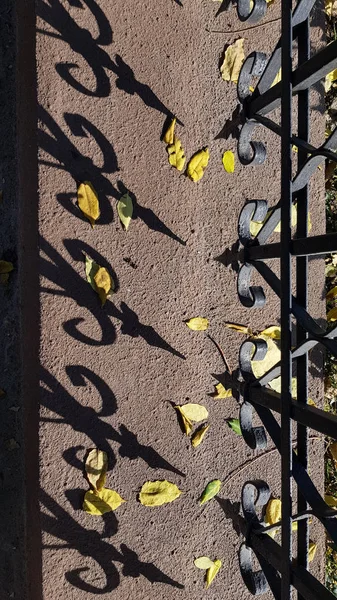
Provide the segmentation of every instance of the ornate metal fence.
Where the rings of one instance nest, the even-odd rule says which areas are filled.
[[[308,207],[310,179],[317,167],[327,159],[336,160],[337,128],[319,149],[309,144],[309,89],[337,66],[337,40],[310,57],[310,15],[316,0],[300,0],[293,11],[291,0],[282,0],[282,31],[280,40],[268,61],[264,53],[255,52],[248,56],[241,70],[238,85],[239,100],[242,105],[243,122],[238,143],[238,155],[243,165],[259,165],[265,160],[266,150],[263,144],[252,139],[255,127],[264,126],[281,137],[281,199],[255,237],[250,232],[251,221],[265,221],[269,205],[263,200],[246,203],[241,213],[238,226],[240,243],[237,287],[240,300],[245,307],[264,307],[265,295],[262,287],[253,287],[249,281],[255,269],[279,297],[281,308],[281,362],[258,380],[253,375],[251,361],[262,359],[268,348],[263,339],[243,342],[239,356],[239,370],[236,374],[224,373],[221,382],[241,398],[240,421],[244,440],[253,449],[265,449],[268,434],[281,455],[282,513],[280,544],[266,534],[268,530],[258,515],[258,508],[267,504],[270,494],[268,484],[260,480],[247,482],[243,487],[241,528],[246,538],[240,549],[240,569],[247,588],[256,596],[270,589],[276,599],[289,600],[295,588],[298,599],[325,600],[336,598],[308,570],[309,517],[319,519],[333,541],[337,544],[337,527],[336,512],[327,505],[308,474],[308,428],[337,439],[337,417],[308,404],[307,390],[309,351],[318,343],[337,356],[337,327],[326,331],[308,313],[307,290],[308,256],[323,255],[337,250],[337,234],[308,237]],[[238,13],[240,20],[255,24],[265,15],[266,0],[238,0]],[[294,238],[291,231],[291,203],[297,204],[297,229]],[[267,383],[281,374],[281,394],[269,389]],[[268,243],[268,238],[281,222],[281,243]],[[292,176],[292,144],[298,147],[298,171]],[[292,523],[298,521],[296,561],[293,557]],[[296,294],[291,293],[292,257],[296,258]],[[295,362],[297,383],[297,401],[292,400],[291,385]],[[297,512],[292,514],[292,489],[294,481],[298,489]],[[270,258],[280,259],[280,277],[267,265]],[[297,135],[293,135],[293,100],[297,97]],[[277,107],[282,107],[280,124],[267,116]],[[296,319],[296,347],[292,348],[292,319]],[[253,570],[253,554],[257,559],[262,570]],[[293,40],[297,40],[296,67],[293,58]],[[260,78],[252,94],[250,86],[253,77]],[[283,80],[272,85],[281,67]],[[253,415],[258,416],[262,424],[257,427],[253,425]],[[293,431],[297,437],[297,453],[293,449]],[[280,423],[274,416],[280,414]]]

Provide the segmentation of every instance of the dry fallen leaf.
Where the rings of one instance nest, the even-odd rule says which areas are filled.
[[[118,493],[109,489],[103,488],[99,491],[89,490],[85,493],[83,504],[83,510],[88,513],[92,515],[102,515],[108,512],[116,510],[121,504],[125,502]]]
[[[214,563],[209,557],[203,556],[201,557],[199,557],[194,560],[194,565],[198,568],[202,570],[207,570],[207,569],[212,567]]]
[[[174,133],[176,121],[176,118],[173,118],[171,122],[164,135],[163,140],[166,144],[171,145],[174,143]]]
[[[278,83],[282,80],[282,70],[281,67],[275,77],[274,81],[273,82],[271,85],[271,87],[272,87]]]
[[[233,173],[235,169],[235,160],[234,153],[231,151],[225,151],[223,155],[222,160],[223,166],[225,171],[229,173]]]
[[[211,567],[207,570],[206,575],[206,584],[205,588],[208,589],[217,574],[220,569],[222,564],[220,560],[216,559]]]
[[[100,217],[100,211],[98,197],[96,192],[94,188],[90,182],[84,182],[79,185],[78,192],[78,205],[80,209],[84,215],[89,221],[93,228],[96,220]]]
[[[91,286],[98,295],[101,301],[103,306],[109,296],[111,291],[113,291],[113,282],[111,278],[109,273],[105,267],[101,267],[94,261],[86,255],[85,258],[85,265],[87,281],[89,282]]]
[[[191,433],[193,426],[192,421],[191,423],[190,419],[186,418],[182,410],[181,411],[181,406],[178,406],[178,405],[174,407],[178,412],[182,421],[186,435],[188,435]]]
[[[87,476],[89,482],[96,491],[100,491],[104,487],[106,480],[106,474],[108,465],[106,452],[100,450],[96,448],[89,452],[85,464],[85,469]]]
[[[232,81],[237,83],[240,71],[243,64],[245,58],[244,53],[243,47],[244,39],[240,38],[233,44],[228,46],[225,52],[224,59],[220,69],[222,77],[225,81]]]
[[[210,426],[211,425],[205,424],[196,431],[193,435],[191,439],[191,443],[194,448],[198,447],[201,443],[203,441],[204,437]]]
[[[125,193],[120,199],[117,204],[117,210],[120,220],[126,231],[127,231],[132,218],[133,210],[133,204],[132,199],[129,194],[130,193]]]
[[[206,147],[193,155],[189,162],[187,166],[187,176],[193,181],[197,182],[203,177],[205,168],[207,167],[209,160],[209,151],[207,147]]]
[[[227,425],[234,431],[237,435],[242,436],[242,433],[239,419],[235,418],[230,418],[226,420]]]
[[[337,307],[333,307],[335,308],[330,309],[327,314],[327,321],[336,321],[337,319]]]
[[[335,508],[337,508],[337,497],[335,497],[331,495],[325,495],[325,501],[328,506]]]
[[[273,211],[271,208],[267,213],[266,217],[265,217],[264,221],[260,222],[256,221],[250,221],[250,232],[252,236],[256,236],[258,234],[262,227],[266,222]],[[293,202],[291,209],[291,226],[296,228],[297,222],[297,204]],[[310,233],[312,226],[310,213],[308,213],[308,230]],[[280,221],[276,227],[275,226],[274,232],[279,233],[281,232],[281,224]]]
[[[199,404],[193,403],[187,403],[189,404],[181,405],[176,407],[183,416],[187,419],[193,422],[199,422],[204,420],[208,418],[208,413],[207,409],[203,406]]]
[[[216,391],[211,395],[214,399],[218,400],[219,399],[225,399],[231,397],[232,397],[232,391],[231,389],[227,389],[220,383],[219,383],[214,386]]]
[[[202,505],[210,500],[220,491],[221,485],[221,481],[217,479],[209,482],[206,486],[200,498],[200,505]]]
[[[149,482],[144,483],[141,489],[139,496],[139,500],[142,505],[147,506],[160,506],[164,504],[172,502],[180,496],[182,492],[179,489],[175,484],[171,483],[166,480]]]
[[[317,550],[317,544],[313,542],[311,542],[309,543],[308,556],[308,561],[309,563],[313,561]]]
[[[228,328],[232,329],[241,333],[249,335],[253,335],[253,330],[249,327],[238,324],[233,323],[229,322],[224,322],[224,325]]]
[[[207,318],[199,317],[195,317],[185,321],[186,324],[191,330],[196,331],[204,331],[208,328],[209,324],[209,322]]]
[[[329,452],[334,461],[336,466],[337,466],[337,443],[336,441],[329,445]]]
[[[175,136],[173,143],[167,146],[168,158],[170,165],[176,168],[178,171],[182,171],[184,167],[186,158],[183,149],[181,145],[181,141]]]
[[[279,499],[273,498],[275,499],[270,499],[267,505],[266,510],[265,517],[265,521],[267,525],[274,525],[280,521],[281,519],[281,500]]]
[[[325,91],[326,93],[329,92],[332,86],[332,84],[337,78],[337,69],[334,69],[334,70],[327,74],[325,78]]]
[[[325,11],[326,15],[330,18],[333,18],[337,16],[337,0],[325,0]]]

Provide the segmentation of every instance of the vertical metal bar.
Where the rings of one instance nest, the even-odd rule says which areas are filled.
[[[291,143],[292,121],[292,0],[282,0],[282,24],[281,39],[282,49],[281,124],[282,128],[281,141],[281,191],[282,195],[281,214],[281,243],[282,247],[281,260],[281,278],[282,284],[281,307],[281,353],[282,357],[281,376],[281,396],[282,400],[281,415],[281,448],[282,518],[282,575],[281,600],[290,600],[291,594],[291,574],[292,540],[291,522],[292,506],[292,486],[291,477],[292,473],[291,450],[292,435],[291,414],[291,378],[292,374],[291,351],[291,256],[290,252],[291,236],[292,168]]]
[[[306,255],[296,258],[296,296],[298,304],[307,310],[308,306],[308,259]],[[304,90],[298,93],[298,137],[307,142],[309,138],[309,90]],[[297,237],[306,237],[308,232],[307,222],[308,218],[308,184],[297,193],[297,212],[298,216]],[[304,354],[297,359],[297,397],[298,403],[306,405],[308,392],[307,388],[308,366],[308,355]],[[308,547],[309,539],[308,518],[298,523],[297,546],[298,565],[308,569]],[[309,59],[310,51],[309,18],[298,27],[298,65]],[[307,427],[297,423],[297,455],[304,468],[307,469],[308,463],[308,432]],[[297,321],[297,343],[303,342],[308,336],[306,330]],[[298,511],[306,511],[309,506],[298,487]],[[308,156],[305,150],[299,148],[298,157],[298,170],[302,167]],[[297,595],[298,600],[305,600],[299,591]]]

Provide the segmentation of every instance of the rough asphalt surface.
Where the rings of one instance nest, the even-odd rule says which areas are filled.
[[[211,600],[226,597],[235,600],[250,598],[239,574],[237,552],[242,540],[234,528],[242,484],[250,478],[265,478],[276,496],[280,493],[280,461],[269,440],[270,452],[251,463],[256,454],[226,426],[225,418],[239,416],[235,399],[216,401],[210,397],[215,381],[211,374],[223,372],[223,360],[204,332],[190,332],[183,320],[199,315],[210,318],[210,333],[222,347],[232,368],[236,367],[241,336],[222,327],[225,320],[247,324],[257,329],[279,322],[279,300],[267,290],[267,308],[255,312],[242,308],[236,296],[236,270],[215,260],[237,241],[237,218],[245,201],[260,198],[275,204],[280,196],[279,141],[268,131],[257,134],[267,143],[268,157],[261,168],[242,167],[237,160],[234,174],[225,173],[220,159],[224,150],[236,150],[235,127],[223,127],[237,109],[236,84],[222,81],[218,68],[226,45],[243,36],[246,56],[253,50],[272,51],[280,32],[278,7],[270,6],[263,25],[245,31],[234,10],[216,15],[220,5],[211,1],[171,0],[133,2],[129,0],[38,0],[36,40],[39,122],[40,341],[41,380],[39,438],[40,522],[35,511],[37,498],[33,479],[27,478],[28,528],[28,576],[30,599],[92,600],[93,594],[108,598],[194,600],[204,594],[203,573],[193,566],[195,556],[205,555],[223,560],[223,567],[206,595]],[[114,513],[95,518],[80,510],[87,484],[82,471],[86,454],[93,446],[106,451],[109,459],[108,485],[128,500]],[[166,119],[172,113],[180,120],[177,130],[187,157],[208,145],[211,157],[204,179],[195,184],[169,166],[161,135]],[[196,451],[181,430],[172,403],[199,402],[209,409],[210,432]],[[185,492],[176,502],[156,509],[140,506],[136,496],[145,480],[169,479]],[[117,290],[103,308],[86,280],[82,253],[86,253],[112,272]],[[94,229],[82,218],[76,203],[77,183],[90,180],[99,194],[102,215]],[[34,452],[38,430],[34,414],[38,397],[28,391],[25,399],[29,433],[26,437],[27,470],[37,478],[38,468]],[[310,262],[311,313],[319,319],[324,316],[324,269],[321,261]],[[312,186],[312,233],[324,232],[324,175],[319,170]],[[312,141],[318,145],[325,137],[321,86],[312,95]],[[127,188],[136,208],[128,233],[122,230],[115,204]],[[201,508],[197,501],[207,482],[216,477],[225,482],[218,498]],[[322,487],[322,442],[311,440],[311,474]],[[318,404],[322,402],[321,357],[317,355],[309,393]],[[320,529],[311,532],[319,547],[314,566],[316,574],[323,579],[324,538]],[[11,575],[4,598],[24,597]],[[322,29],[313,26],[313,46],[320,46]],[[34,122],[34,111],[26,109],[27,127]],[[14,535],[20,539],[20,510]],[[21,97],[19,115],[25,114]],[[29,198],[20,179],[23,197]],[[29,153],[20,158],[27,165]],[[23,291],[30,283],[23,277]]]

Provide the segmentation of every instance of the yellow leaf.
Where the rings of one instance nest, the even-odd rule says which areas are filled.
[[[175,484],[171,483],[166,480],[160,481],[149,481],[144,484],[141,489],[139,496],[139,500],[142,505],[147,506],[160,506],[164,504],[172,502],[180,496],[182,492],[179,489]]]
[[[204,420],[208,418],[208,413],[207,409],[203,406],[199,404],[189,403],[184,405],[180,405],[179,409],[181,414],[185,416],[185,418],[193,422],[199,422]]]
[[[210,426],[211,425],[205,424],[199,429],[194,433],[191,439],[191,443],[194,448],[198,447],[201,443],[202,442],[205,435]]]
[[[250,232],[252,236],[256,236],[258,234],[262,227],[266,222],[273,211],[274,210],[270,209],[267,214],[263,222],[251,221],[250,226]],[[291,226],[294,227],[297,225],[297,203],[293,203],[291,209]],[[308,230],[310,233],[312,226],[311,220],[310,213],[308,213]],[[281,226],[280,221],[276,227],[274,230],[277,234],[281,232]]]
[[[125,502],[118,493],[109,489],[103,488],[99,491],[91,490],[87,491],[84,498],[83,506],[83,510],[88,513],[92,515],[102,515],[108,512],[116,510],[121,504]]]
[[[282,69],[280,68],[272,84],[271,83],[271,87],[272,87],[281,81],[282,77]]]
[[[176,122],[176,118],[174,117],[171,122],[164,135],[163,140],[166,144],[171,145],[174,143],[174,131]]]
[[[221,487],[222,484],[220,480],[216,479],[211,481],[210,481],[206,486],[200,497],[200,505],[202,505],[210,500],[220,491]]]
[[[233,44],[228,46],[225,52],[224,59],[220,69],[222,77],[225,81],[232,81],[237,83],[240,71],[245,58],[244,53],[243,47],[244,39],[240,38]]]
[[[218,400],[219,399],[225,399],[231,397],[232,397],[232,390],[228,389],[227,389],[220,383],[219,383],[214,386],[216,391],[212,395],[213,398]]]
[[[267,337],[265,338],[261,334],[261,339],[265,339],[267,345],[267,352],[263,360],[252,360],[251,364],[254,376],[257,378],[261,377],[273,367],[281,360],[281,351],[272,339]]]
[[[222,564],[220,560],[216,559],[211,567],[207,570],[206,575],[206,589],[208,589],[217,574],[220,569]]]
[[[329,18],[333,18],[337,16],[337,0],[325,0],[325,10],[326,14]]]
[[[108,296],[110,291],[113,291],[113,282],[108,272],[104,267],[100,267],[96,262],[86,255],[85,258],[85,267],[87,280],[96,293],[98,294],[103,305],[104,305]]]
[[[234,153],[231,151],[225,151],[223,155],[222,160],[223,166],[226,172],[231,173],[233,173],[235,168],[235,160]]]
[[[225,322],[224,325],[229,328],[244,334],[251,335],[253,334],[253,332],[251,328],[247,326],[244,326],[242,325],[229,322]]]
[[[272,339],[275,339],[280,340],[281,338],[281,328],[278,326],[271,326],[261,331],[259,335],[268,337]]]
[[[337,442],[333,442],[333,443],[329,445],[329,450],[330,454],[337,465]]]
[[[332,85],[332,84],[337,78],[337,69],[334,69],[334,70],[327,74],[325,78],[325,91],[326,93],[331,89]]]
[[[0,260],[0,274],[7,274],[13,271],[14,267],[12,263],[4,260]]]
[[[103,307],[108,297],[112,287],[111,278],[106,268],[104,267],[100,267],[94,277],[94,281],[97,289],[97,292],[101,301]]]
[[[308,562],[312,562],[315,556],[317,548],[317,544],[313,542],[311,542],[309,543],[308,556]]]
[[[193,181],[197,182],[203,177],[204,171],[208,164],[209,160],[209,151],[207,147],[206,147],[193,155],[189,162],[187,166],[187,176]]]
[[[198,568],[204,570],[205,570],[212,567],[214,564],[214,563],[209,557],[203,556],[201,557],[199,557],[194,560],[194,565]]]
[[[337,297],[337,286],[335,286],[331,289],[330,289],[326,296],[326,299],[331,299],[335,297]]]
[[[279,499],[271,499],[268,503],[266,508],[265,521],[268,525],[274,525],[280,521],[281,519],[281,500]]]
[[[181,406],[175,406],[174,408],[179,412],[184,428],[186,435],[188,435],[191,433],[193,426],[191,421],[187,418],[186,418],[181,409]]]
[[[105,452],[98,449],[94,449],[89,452],[85,464],[85,469],[87,476],[89,482],[96,491],[100,491],[104,487],[106,480],[106,475],[108,463],[107,460],[107,455]]]
[[[99,203],[96,191],[90,182],[81,183],[78,189],[78,205],[80,209],[84,215],[89,221],[94,228],[95,222],[99,217],[100,213]]]
[[[325,495],[325,501],[328,505],[329,506],[334,508],[337,507],[337,498],[331,495]]]
[[[208,328],[209,322],[207,318],[199,317],[195,317],[185,321],[186,324],[191,330],[196,331],[204,331]]]
[[[132,199],[128,193],[125,193],[120,199],[117,204],[117,210],[120,220],[126,231],[127,231],[132,218],[133,210],[133,204]]]
[[[333,307],[335,308],[330,309],[327,314],[327,321],[336,321],[337,319],[337,307]]]
[[[176,168],[178,171],[182,171],[184,167],[186,158],[183,149],[181,145],[181,141],[175,136],[173,143],[167,146],[168,158],[170,165]]]

